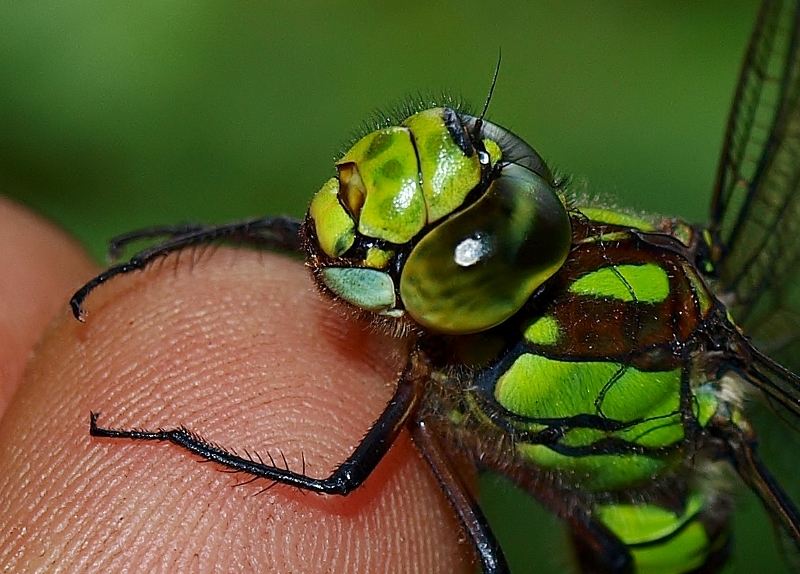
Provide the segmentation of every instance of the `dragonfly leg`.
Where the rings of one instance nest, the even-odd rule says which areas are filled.
[[[748,436],[742,428],[728,421],[713,426],[711,430],[715,431],[721,435],[728,449],[727,455],[739,475],[758,497],[771,515],[777,518],[778,524],[789,537],[800,552],[800,512],[794,503],[779,485],[757,454],[757,444],[754,437]]]
[[[572,514],[567,518],[572,534],[582,572],[589,573],[600,572],[610,574],[632,574],[634,570],[633,560],[628,550],[622,541],[605,526],[590,517],[588,512],[580,510],[573,510]]]
[[[253,245],[257,247],[290,251],[297,251],[301,250],[300,221],[285,217],[274,217],[257,219],[217,226],[180,226],[173,228],[152,228],[121,236],[115,239],[120,247],[126,243],[140,238],[170,236],[169,240],[134,254],[129,261],[109,268],[88,282],[74,294],[70,301],[73,314],[77,319],[82,321],[85,314],[82,305],[87,296],[96,288],[116,276],[143,269],[150,263],[171,253],[188,247],[217,242],[226,242]],[[180,230],[189,230],[181,234]],[[112,241],[111,250],[115,248]]]
[[[129,245],[134,242],[146,239],[167,238],[173,238],[179,236],[199,232],[213,227],[201,224],[190,224],[186,224],[163,226],[155,226],[139,229],[113,237],[109,242],[108,247],[108,256],[112,262],[118,261],[124,249]]]
[[[509,574],[510,571],[501,548],[479,506],[464,484],[453,470],[434,433],[424,419],[409,427],[415,443],[430,467],[468,536],[472,541],[481,562],[483,574]]]
[[[635,571],[633,558],[629,550],[619,537],[595,517],[588,503],[566,492],[554,490],[551,482],[542,480],[541,476],[528,465],[516,465],[512,467],[493,468],[491,461],[487,468],[498,472],[503,471],[503,475],[515,483],[522,489],[527,492],[552,512],[566,521],[576,544],[581,572],[588,574],[631,574]]]
[[[90,420],[90,435],[98,437],[171,442],[194,454],[232,470],[310,491],[326,494],[347,495],[362,484],[369,476],[387,452],[418,406],[427,374],[419,369],[413,355],[389,403],[352,454],[326,478],[315,478],[288,469],[265,464],[261,461],[242,457],[204,440],[186,428],[162,429],[153,431],[104,428],[97,425],[98,413],[92,413]]]
[[[538,501],[541,505],[566,522],[576,543],[579,554],[580,571],[586,574],[633,574],[635,565],[631,552],[621,539],[595,516],[591,501],[576,495],[572,489],[560,487],[558,479],[543,470],[532,465],[523,459],[514,459],[500,452],[501,456],[491,456],[498,453],[482,450],[479,442],[470,444],[467,448],[473,451],[475,459],[482,470],[494,472],[510,481]],[[480,407],[488,417],[502,417],[497,404],[490,399],[482,398],[482,393],[475,393],[475,397],[481,402]],[[549,433],[542,433],[535,438],[540,445],[551,441],[552,437]]]

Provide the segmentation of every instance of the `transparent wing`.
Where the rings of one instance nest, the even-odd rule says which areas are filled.
[[[745,59],[728,126],[711,211],[710,230],[720,246],[718,290],[737,321],[754,340],[760,349],[796,371],[800,369],[800,295],[794,281],[800,279],[800,129],[800,56],[798,52],[798,28],[800,24],[800,1],[768,1],[762,6]]]
[[[748,409],[760,437],[760,452],[769,463],[768,469],[755,452],[755,444],[745,445],[737,459],[737,471],[764,504],[783,543],[785,558],[793,570],[800,564],[800,513],[795,502],[800,495],[795,453],[800,452],[800,378],[795,373],[800,372],[800,260],[800,53],[798,49],[800,30],[800,0],[764,0],[748,48],[727,129],[712,205],[709,230],[715,243],[711,259],[716,263],[718,296],[725,301],[734,318],[755,345],[744,364],[744,378],[762,391],[765,409],[751,403]]]

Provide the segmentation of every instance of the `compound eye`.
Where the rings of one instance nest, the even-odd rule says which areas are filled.
[[[478,332],[500,324],[517,312],[539,286],[555,273],[565,261],[571,245],[571,226],[567,211],[549,182],[528,168],[513,163],[503,167],[501,174],[476,203],[432,229],[409,254],[400,279],[400,295],[406,311],[423,326],[440,333],[463,334]]]

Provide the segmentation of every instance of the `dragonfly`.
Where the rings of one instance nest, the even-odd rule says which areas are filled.
[[[174,252],[204,244],[233,243],[304,255],[315,285],[329,299],[379,330],[411,338],[410,350],[392,398],[352,453],[328,476],[318,477],[241,455],[182,427],[152,430],[109,428],[92,412],[89,432],[95,437],[168,442],[230,470],[320,494],[347,496],[367,480],[402,430],[407,428],[472,544],[484,574],[510,573],[501,547],[461,471],[465,461],[478,470],[502,475],[562,520],[571,538],[576,570],[583,573],[675,574],[720,572],[729,563],[736,482],[754,492],[775,527],[790,566],[800,571],[800,510],[760,454],[758,438],[778,425],[792,438],[800,417],[800,299],[793,291],[800,267],[800,112],[798,108],[800,1],[766,1],[760,9],[734,98],[707,224],[689,224],[677,218],[652,217],[585,201],[523,139],[485,118],[489,101],[478,116],[447,106],[417,105],[361,138],[335,164],[336,172],[313,197],[305,219],[268,217],[218,226],[187,225],[146,228],[111,240],[113,257],[140,239],[155,243],[97,276],[72,296],[74,317],[85,321],[84,301],[93,290],[119,275],[137,271]]]

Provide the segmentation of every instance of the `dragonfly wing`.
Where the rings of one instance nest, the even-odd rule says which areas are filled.
[[[737,321],[754,339],[761,349],[796,369],[800,367],[800,295],[793,293],[794,279],[800,279],[800,196],[797,192],[800,187],[800,53],[798,49],[798,30],[800,26],[800,2],[794,1],[768,1],[764,3],[747,52],[727,130],[711,211],[710,231],[720,247],[718,255],[719,291]]]

